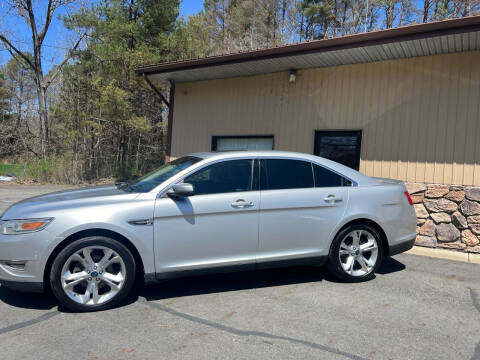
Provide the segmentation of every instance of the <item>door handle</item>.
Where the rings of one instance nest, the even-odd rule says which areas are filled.
[[[255,206],[253,202],[248,202],[243,199],[239,199],[237,200],[231,204],[232,207],[241,209],[251,207]]]
[[[330,204],[333,204],[337,202],[340,202],[344,199],[334,196],[336,195],[331,194],[324,198],[324,201]]]

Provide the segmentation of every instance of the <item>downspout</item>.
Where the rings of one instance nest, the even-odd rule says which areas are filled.
[[[146,82],[150,87],[161,99],[167,106],[168,107],[170,106],[169,103],[163,95],[154,84],[153,84],[145,73],[143,73],[143,77]]]
[[[166,152],[165,161],[166,163],[170,162],[171,158],[172,137],[173,127],[174,108],[175,90],[175,84],[171,81],[169,81],[170,85],[169,100],[169,104],[167,131],[167,135]]]

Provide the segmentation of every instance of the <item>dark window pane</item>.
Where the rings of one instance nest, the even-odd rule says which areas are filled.
[[[316,131],[315,148],[315,155],[317,155],[332,160],[357,170],[359,170],[361,138],[361,131]]]
[[[314,186],[311,163],[303,161],[297,160],[271,159],[261,160],[262,164],[261,180],[262,184],[261,188],[264,190],[288,189],[301,188],[309,188]]]
[[[191,183],[194,187],[195,195],[201,195],[219,193],[224,193],[244,191],[249,191],[251,187],[252,166],[253,160],[232,160],[213,164],[202,169],[184,179],[184,183]]]
[[[332,187],[347,186],[351,186],[351,182],[343,177],[319,165],[313,164],[315,180],[315,187]]]

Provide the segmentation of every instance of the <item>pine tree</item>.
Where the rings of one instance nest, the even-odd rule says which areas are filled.
[[[165,127],[162,121],[167,109],[158,97],[134,71],[139,65],[169,60],[171,41],[175,34],[176,19],[178,15],[179,0],[110,0],[104,0],[97,5],[82,10],[64,21],[68,28],[82,31],[87,28],[89,33],[88,46],[83,50],[77,52],[74,65],[68,67],[64,74],[61,95],[61,104],[57,107],[56,116],[59,122],[67,126],[68,141],[74,149],[82,149],[84,163],[82,167],[87,177],[97,177],[99,169],[124,178],[147,170],[161,163],[164,156],[162,147]]]

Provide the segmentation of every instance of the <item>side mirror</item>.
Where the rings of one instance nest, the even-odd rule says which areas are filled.
[[[167,196],[174,199],[181,199],[189,196],[194,195],[194,188],[192,184],[186,183],[179,183],[181,184],[176,184],[172,185],[171,189],[167,192]]]

